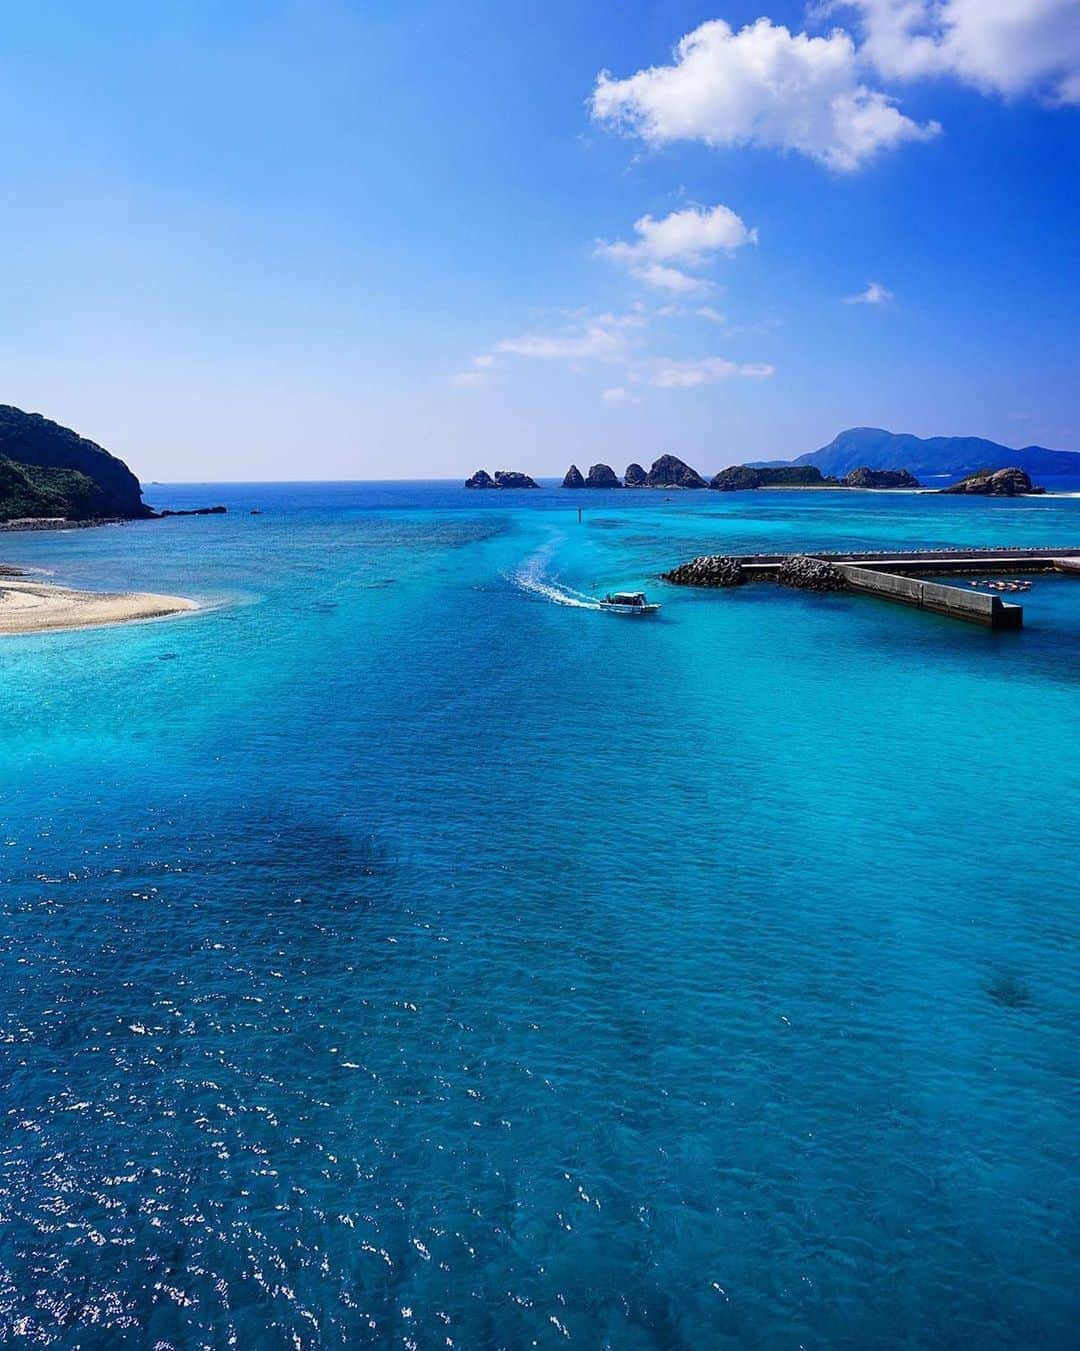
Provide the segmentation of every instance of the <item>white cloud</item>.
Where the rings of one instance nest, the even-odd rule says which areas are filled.
[[[985,91],[1011,96],[1034,92],[1053,104],[1080,104],[1080,0],[837,0],[827,10],[857,10],[865,38],[860,53],[888,78],[909,79],[947,74]]]
[[[658,308],[656,312],[660,318],[700,318],[715,324],[726,325],[727,317],[712,306],[706,305],[701,305],[691,308],[675,303],[669,303]]]
[[[587,357],[611,354],[625,347],[625,340],[621,334],[596,326],[591,326],[586,332],[580,335],[554,336],[535,334],[526,334],[519,338],[503,340],[498,345],[500,351],[528,357],[545,358]]]
[[[547,359],[600,357],[615,357],[624,353],[628,345],[628,331],[642,325],[644,321],[639,311],[624,315],[604,314],[582,320],[572,329],[561,334],[549,335],[530,333],[517,338],[503,340],[497,344],[497,351],[527,357]]]
[[[718,205],[712,208],[691,207],[673,212],[659,220],[650,215],[643,216],[634,223],[634,230],[638,237],[633,243],[618,242],[610,244],[601,242],[596,249],[599,254],[616,260],[678,261],[696,265],[721,250],[732,253],[740,247],[757,240],[757,229],[748,229],[740,217],[727,206]]]
[[[475,387],[484,384],[496,358],[491,354],[484,354],[473,357],[471,369],[453,374],[450,378],[450,384],[459,387]]]
[[[734,377],[753,378],[768,378],[776,372],[772,365],[761,363],[738,363],[719,357],[707,357],[694,360],[662,359],[653,365],[649,380],[653,385],[663,388],[686,388],[695,387]]]
[[[656,289],[679,295],[688,295],[709,291],[713,285],[708,280],[693,276],[679,269],[664,264],[655,263],[642,266],[637,264],[631,267],[632,274],[639,280]]]
[[[819,37],[795,33],[764,18],[736,33],[724,20],[710,20],[680,40],[675,49],[673,64],[645,69],[621,81],[601,72],[592,95],[592,113],[596,119],[637,135],[655,146],[679,140],[699,140],[713,147],[752,145],[800,152],[837,170],[853,171],[880,151],[910,140],[924,140],[938,133],[937,123],[920,125],[900,113],[889,97],[863,83],[854,41],[841,29]]]
[[[626,399],[627,393],[624,387],[619,386],[603,390],[602,398],[608,402],[620,402]]]
[[[739,216],[727,206],[719,205],[712,208],[687,207],[660,219],[645,214],[634,223],[635,241],[597,242],[596,255],[628,268],[637,279],[655,288],[679,294],[688,294],[710,288],[711,283],[672,265],[677,262],[687,266],[702,266],[720,251],[732,253],[741,246],[757,241],[757,230],[747,228]]]
[[[1055,92],[1055,102],[1061,106],[1080,104],[1080,71],[1064,77],[1060,82]]]
[[[856,304],[879,305],[893,300],[893,293],[878,281],[870,281],[862,292],[846,297],[844,304]]]

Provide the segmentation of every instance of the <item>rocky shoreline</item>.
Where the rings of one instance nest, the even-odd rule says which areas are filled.
[[[74,530],[114,525],[125,526],[143,520],[159,520],[178,517],[205,516],[227,514],[227,507],[223,505],[202,508],[153,511],[148,515],[139,517],[109,517],[78,519],[62,517],[31,517],[0,521],[0,532],[45,531]]]
[[[642,488],[665,489],[702,489],[709,486],[696,470],[674,455],[664,454],[654,461],[648,472],[640,464],[630,463],[621,479],[610,465],[602,463],[592,465],[584,478],[575,463],[569,467],[561,486],[570,489],[638,489]]]
[[[602,462],[591,465],[585,475],[575,463],[570,465],[561,483],[563,489],[577,491],[593,489],[638,489],[738,491],[786,487],[795,488],[914,489],[922,486],[907,470],[880,470],[864,466],[852,471],[842,480],[825,476],[816,467],[807,465],[762,466],[758,465],[736,465],[721,471],[707,481],[697,470],[673,454],[665,453],[657,458],[648,470],[636,462],[630,462],[621,478],[610,465]],[[493,476],[483,469],[479,469],[465,481],[465,487],[471,489],[534,488],[540,486],[530,476],[519,471],[497,471]]]
[[[62,517],[51,518],[47,517],[31,517],[0,521],[0,532],[76,530],[108,525],[127,525],[132,523],[132,518],[116,517],[74,520]]]
[[[1007,497],[1045,493],[1043,488],[1034,486],[1025,471],[1014,467],[980,471],[945,489],[925,490],[917,477],[905,469],[878,469],[864,464],[850,471],[842,479],[822,474],[820,468],[809,464],[735,465],[718,472],[708,481],[692,467],[672,453],[659,456],[648,471],[635,462],[628,465],[621,479],[611,466],[602,462],[591,465],[585,476],[576,464],[570,464],[560,486],[566,490],[613,489],[711,490],[729,492],[769,489],[813,489],[891,491],[936,491],[942,493]],[[534,488],[539,486],[533,478],[519,471],[497,471],[493,477],[481,468],[464,482],[467,489]]]

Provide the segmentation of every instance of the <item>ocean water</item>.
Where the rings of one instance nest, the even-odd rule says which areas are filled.
[[[200,614],[123,628],[0,640],[0,1342],[72,1347],[877,1347],[1069,1347],[1077,1331],[1077,845],[1080,820],[1080,580],[1036,578],[1021,634],[998,634],[861,597],[809,596],[764,586],[714,594],[663,587],[657,572],[703,550],[1080,543],[1080,498],[990,502],[901,494],[469,493],[447,484],[154,486],[158,506],[228,502],[230,515],[0,539],[0,557],[87,587],[157,589],[203,600]],[[643,586],[665,606],[655,621],[622,620],[591,608],[594,596]]]

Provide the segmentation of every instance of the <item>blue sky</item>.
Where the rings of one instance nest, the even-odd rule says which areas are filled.
[[[5,209],[0,214],[0,400],[50,415],[110,447],[146,479],[458,477],[481,465],[560,474],[568,463],[647,461],[669,450],[707,471],[749,458],[795,456],[854,424],[1079,449],[1080,7],[1077,0],[865,0],[831,9],[784,3],[530,3],[190,0],[185,5],[37,0],[0,14]]]

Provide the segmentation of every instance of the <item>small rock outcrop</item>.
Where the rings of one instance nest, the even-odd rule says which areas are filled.
[[[647,486],[647,475],[645,469],[639,464],[635,462],[627,466],[624,477],[624,483],[626,487],[643,487]]]
[[[846,584],[842,575],[832,563],[804,555],[793,555],[784,559],[778,569],[776,579],[781,585],[817,592],[832,592],[846,590]]]
[[[562,488],[568,488],[577,489],[585,487],[585,480],[582,475],[576,464],[572,464],[567,471],[562,483]]]
[[[465,481],[465,487],[475,489],[512,489],[535,488],[539,486],[530,476],[519,471],[496,470],[494,478],[481,468]]]
[[[228,508],[224,505],[217,505],[193,509],[180,509],[176,510],[166,509],[154,514],[157,518],[162,519],[170,517],[201,516],[225,514]]]
[[[740,559],[720,555],[698,557],[662,575],[663,580],[680,585],[718,588],[739,585],[744,579]]]
[[[646,477],[646,486],[657,488],[703,489],[707,487],[705,480],[693,469],[675,455],[665,454],[656,459]]]
[[[538,488],[538,484],[528,475],[519,471],[513,471],[497,470],[494,475],[496,486],[505,489],[517,489]]]
[[[600,463],[590,467],[586,481],[586,486],[590,488],[618,488],[622,487],[621,481],[610,466]]]
[[[1028,474],[1020,468],[1010,467],[995,471],[981,470],[940,491],[946,494],[959,494],[1001,496],[1009,496],[1041,494],[1045,492],[1045,488],[1034,486]]]
[[[842,479],[843,486],[855,488],[889,489],[900,488],[916,488],[921,486],[919,480],[906,469],[892,470],[878,470],[865,466],[854,469]]]

